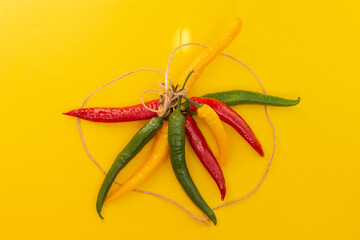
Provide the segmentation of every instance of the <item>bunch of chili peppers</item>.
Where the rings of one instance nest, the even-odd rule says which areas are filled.
[[[249,126],[242,117],[229,106],[243,104],[256,104],[285,107],[297,105],[301,99],[291,100],[254,92],[238,90],[206,94],[201,97],[194,97],[188,98],[184,96],[180,97],[176,106],[170,109],[162,116],[157,116],[156,112],[150,111],[141,104],[122,108],[88,108],[74,110],[64,114],[95,122],[105,122],[109,123],[145,120],[150,119],[134,136],[117,157],[107,173],[99,191],[96,206],[98,214],[102,218],[101,212],[104,202],[114,199],[133,190],[142,182],[151,175],[166,158],[169,152],[173,170],[178,181],[188,196],[199,209],[204,212],[213,223],[217,223],[216,216],[200,194],[189,173],[185,159],[185,135],[186,135],[194,151],[219,188],[222,200],[224,200],[226,193],[225,179],[221,169],[225,164],[229,154],[228,140],[222,122],[226,123],[235,129],[252,147],[255,151],[264,156],[262,146]],[[241,24],[239,20],[234,28],[225,34],[223,38],[214,45],[203,52],[186,71],[186,79],[181,90],[185,88],[189,89],[194,83],[202,71],[236,36],[240,30]],[[108,195],[110,189],[118,174],[129,162],[156,134],[156,141],[150,156],[141,168],[115,191]],[[218,159],[214,156],[205,139],[192,116],[197,115],[210,127],[215,137],[219,151]],[[159,99],[144,103],[147,108],[158,109]],[[174,93],[178,87],[172,86]]]

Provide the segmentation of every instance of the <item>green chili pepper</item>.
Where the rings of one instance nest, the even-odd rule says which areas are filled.
[[[200,210],[202,210],[211,220],[216,225],[217,221],[214,213],[204,200],[200,194],[193,181],[188,170],[185,159],[185,118],[180,108],[181,104],[178,104],[177,110],[172,113],[169,117],[169,126],[168,135],[170,155],[171,162],[173,170],[179,182],[184,190],[188,196]]]
[[[207,94],[202,97],[217,99],[221,101],[230,106],[232,105],[247,104],[257,104],[273,106],[292,106],[297,105],[300,101],[300,97],[296,100],[292,100],[259,93],[255,92],[240,90],[233,90],[231,91],[219,92]]]
[[[110,169],[106,175],[98,194],[96,208],[99,215],[102,219],[101,210],[103,206],[104,202],[112,184],[117,176],[121,169],[125,167],[130,160],[135,157],[136,154],[154,137],[156,133],[162,126],[163,118],[159,117],[153,117],[147,124],[138,131],[117,157],[114,162]]]

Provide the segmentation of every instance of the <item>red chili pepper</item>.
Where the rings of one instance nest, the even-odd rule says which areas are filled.
[[[185,131],[189,141],[193,149],[203,165],[207,170],[216,183],[220,191],[221,195],[221,200],[225,200],[224,199],[226,192],[225,180],[221,169],[215,157],[209,147],[203,135],[191,115],[189,114],[185,119]]]
[[[196,102],[200,104],[206,104],[210,106],[218,115],[220,119],[234,128],[253,148],[256,151],[262,156],[264,156],[264,152],[260,143],[251,129],[242,117],[232,109],[224,103],[216,99],[213,99],[201,97],[192,97],[191,99]],[[196,108],[191,104],[190,110],[195,112]]]
[[[63,114],[95,122],[105,122],[109,123],[118,122],[124,122],[142,120],[149,119],[153,117],[157,116],[157,113],[147,110],[141,103],[137,105],[120,108],[86,108],[73,110],[69,112]],[[158,106],[159,98],[145,103],[146,106],[151,109],[157,110]]]

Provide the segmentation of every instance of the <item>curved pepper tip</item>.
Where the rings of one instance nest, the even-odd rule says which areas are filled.
[[[242,26],[242,22],[240,18],[238,17],[236,17],[235,21],[236,19],[236,23],[239,29],[240,27],[240,30]]]
[[[224,201],[225,195],[222,194],[221,197],[221,201]]]
[[[100,203],[98,201],[96,205],[96,210],[98,214],[101,219],[105,219],[104,218],[101,214],[102,206],[104,206]]]
[[[210,220],[214,223],[215,227],[217,224],[217,220],[215,216],[213,216],[215,217]]]
[[[265,156],[265,155],[263,151],[258,153],[261,155],[259,156],[263,157]]]
[[[98,210],[97,212],[100,218],[103,219],[105,218],[102,216],[100,211]]]
[[[265,155],[261,145],[259,145],[255,150],[258,152],[261,157],[265,157],[263,156]]]
[[[206,214],[207,216],[214,224],[216,227],[217,222],[217,218],[214,212],[212,211],[208,214]]]
[[[221,201],[225,201],[224,200],[226,194],[226,190],[225,186],[220,189],[221,197]]]
[[[294,106],[299,104],[301,100],[301,99],[300,95],[296,100],[291,100],[292,103],[287,106]]]

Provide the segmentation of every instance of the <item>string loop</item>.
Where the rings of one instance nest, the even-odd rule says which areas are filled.
[[[162,95],[161,91],[156,89],[149,89],[142,93],[141,100],[146,109],[158,113],[159,117],[166,113],[167,109],[177,105],[177,99],[181,96],[185,96],[187,90],[185,89],[181,92],[175,92],[170,88],[174,86],[171,80],[168,76],[171,62],[175,52],[182,47],[193,45],[207,48],[206,46],[199,43],[190,42],[180,45],[173,50],[168,61],[165,73],[155,69],[147,68],[138,69],[127,73],[104,84],[89,94],[81,104],[80,109],[84,107],[89,98],[98,91],[112,83],[132,74],[141,71],[150,71],[162,74],[165,78],[165,82],[160,84],[160,88],[164,90],[164,95]],[[266,116],[272,130],[273,138],[273,147],[270,159],[266,169],[262,177],[254,189],[249,193],[242,197],[226,203],[217,206],[211,209],[216,210],[220,208],[228,206],[248,198],[256,192],[257,192],[260,187],[263,183],[269,171],[273,161],[276,148],[276,136],[275,129],[269,115],[267,106],[265,104],[264,108]],[[207,217],[201,218],[197,216],[177,202],[161,194],[142,190],[136,189],[132,191],[158,197],[174,204],[179,207],[187,213],[194,219],[199,222],[209,225],[209,220]],[[160,100],[164,99],[162,105],[157,110],[148,108],[144,103],[143,96],[150,91],[155,91],[159,93]],[[94,158],[89,151],[86,144],[82,133],[80,120],[78,117],[77,122],[79,134],[85,151],[89,157],[100,170],[103,174],[107,174],[100,165]],[[224,53],[220,54],[237,62],[247,69],[254,77],[257,81],[261,88],[263,93],[266,94],[265,88],[260,80],[252,70],[242,62],[234,57]],[[116,185],[121,185],[119,182],[115,181]],[[170,82],[171,87],[168,87],[168,82]]]

